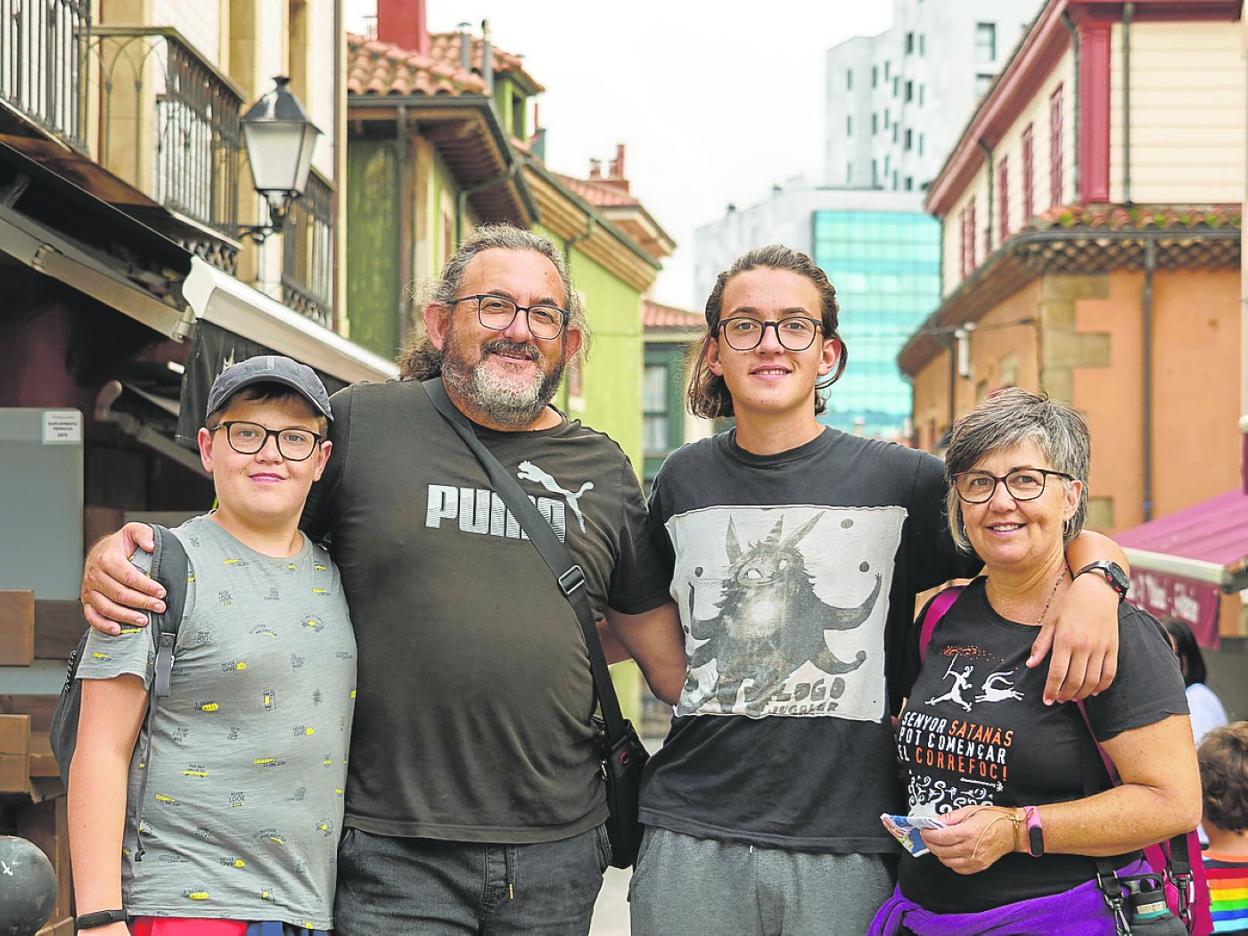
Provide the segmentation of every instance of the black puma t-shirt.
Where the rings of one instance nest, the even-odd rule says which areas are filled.
[[[917,639],[913,627],[914,595],[949,579],[973,574],[979,563],[956,552],[945,524],[943,465],[929,454],[828,429],[811,442],[776,456],[757,456],[740,449],[732,432],[683,447],[668,458],[656,479],[650,507],[651,530],[658,548],[672,565],[672,592],[683,622],[690,671],[667,741],[648,764],[641,801],[642,822],[689,835],[800,850],[845,853],[894,853],[898,848],[877,817],[901,804],[890,713],[896,711],[917,668]]]
[[[542,559],[489,483],[485,470],[433,406],[418,381],[353,386],[333,395],[332,451],[324,478],[313,488],[302,526],[312,535],[330,534],[358,642],[358,689],[346,792],[345,825],[376,834],[497,843],[540,843],[575,835],[603,822],[606,806],[590,720],[594,705],[587,648],[576,616]],[[668,601],[666,573],[647,537],[644,498],[626,455],[606,436],[567,420],[555,428],[529,432],[477,431],[484,444],[517,479],[585,572],[590,606],[599,617],[607,606],[624,613],[642,613]]]
[[[1046,668],[1028,669],[1025,665],[1037,628],[1004,619],[989,605],[982,577],[970,584],[936,627],[898,729],[898,754],[907,775],[909,810],[940,813],[978,804],[1017,806],[1062,802],[1084,797],[1086,764],[1100,777],[1099,759],[1086,726],[1075,704],[1043,705]],[[938,913],[976,912],[1019,900],[1059,893],[1093,878],[1095,861],[1081,855],[1049,854],[1036,859],[1022,853],[1009,853],[981,873],[965,877],[947,868],[932,855],[902,858],[898,880],[905,896]],[[1119,608],[1119,668],[1111,687],[1085,702],[1088,718],[1101,741],[1188,711],[1179,665],[1159,624],[1149,614],[1123,602]],[[1133,856],[1123,855],[1109,860],[1119,867]]]

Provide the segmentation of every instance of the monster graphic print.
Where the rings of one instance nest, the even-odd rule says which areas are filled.
[[[678,558],[672,588],[685,631],[689,674],[676,714],[813,717],[824,716],[879,722],[885,710],[884,632],[893,567],[906,511],[900,507],[846,508],[791,506],[782,508],[714,507],[672,516],[666,525]]]

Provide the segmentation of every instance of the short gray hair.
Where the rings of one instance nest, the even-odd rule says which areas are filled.
[[[427,284],[418,298],[422,303],[450,306],[458,296],[466,268],[473,258],[486,250],[497,249],[535,252],[547,258],[556,269],[565,291],[565,307],[569,315],[566,328],[581,332],[582,340],[579,354],[588,355],[590,335],[580,297],[574,286],[564,255],[549,238],[509,224],[502,223],[480,226],[459,247],[446,263],[439,277]],[[423,380],[439,375],[441,371],[442,353],[432,345],[422,328],[417,328],[398,357],[401,378]]]
[[[1071,407],[1051,401],[1046,395],[1033,393],[1017,386],[997,391],[955,424],[945,458],[947,493],[946,505],[949,527],[955,544],[966,553],[972,551],[962,523],[961,504],[953,484],[955,475],[971,469],[991,453],[1030,441],[1035,443],[1055,470],[1068,474],[1082,482],[1082,491],[1074,514],[1064,529],[1064,542],[1068,544],[1081,533],[1086,518],[1087,500],[1087,479],[1090,462],[1090,436],[1084,419]]]

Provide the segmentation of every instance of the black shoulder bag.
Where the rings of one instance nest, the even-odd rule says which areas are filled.
[[[484,467],[494,489],[511,512],[556,578],[558,588],[574,609],[582,629],[589,655],[593,682],[602,719],[595,718],[609,813],[607,829],[612,849],[612,865],[622,869],[634,865],[643,834],[638,819],[639,796],[642,773],[649,756],[631,723],[622,715],[589,604],[584,573],[517,482],[477,437],[468,419],[451,403],[439,377],[422,382],[433,404]]]

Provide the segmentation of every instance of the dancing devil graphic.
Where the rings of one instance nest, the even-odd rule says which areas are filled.
[[[827,646],[824,631],[856,629],[868,619],[881,592],[881,577],[877,572],[872,592],[855,608],[839,608],[827,604],[817,595],[798,544],[814,527],[822,515],[816,515],[787,537],[783,536],[783,517],[776,521],[766,538],[743,548],[730,519],[726,536],[726,552],[729,561],[715,618],[699,621],[694,614],[695,583],[690,582],[690,635],[703,643],[692,652],[686,693],[692,693],[698,685],[691,671],[716,660],[717,680],[712,690],[724,713],[733,709],[740,695],[749,716],[762,715],[769,696],[807,661],[829,675],[849,673],[861,667],[868,655],[860,649],[852,662],[839,659]]]

